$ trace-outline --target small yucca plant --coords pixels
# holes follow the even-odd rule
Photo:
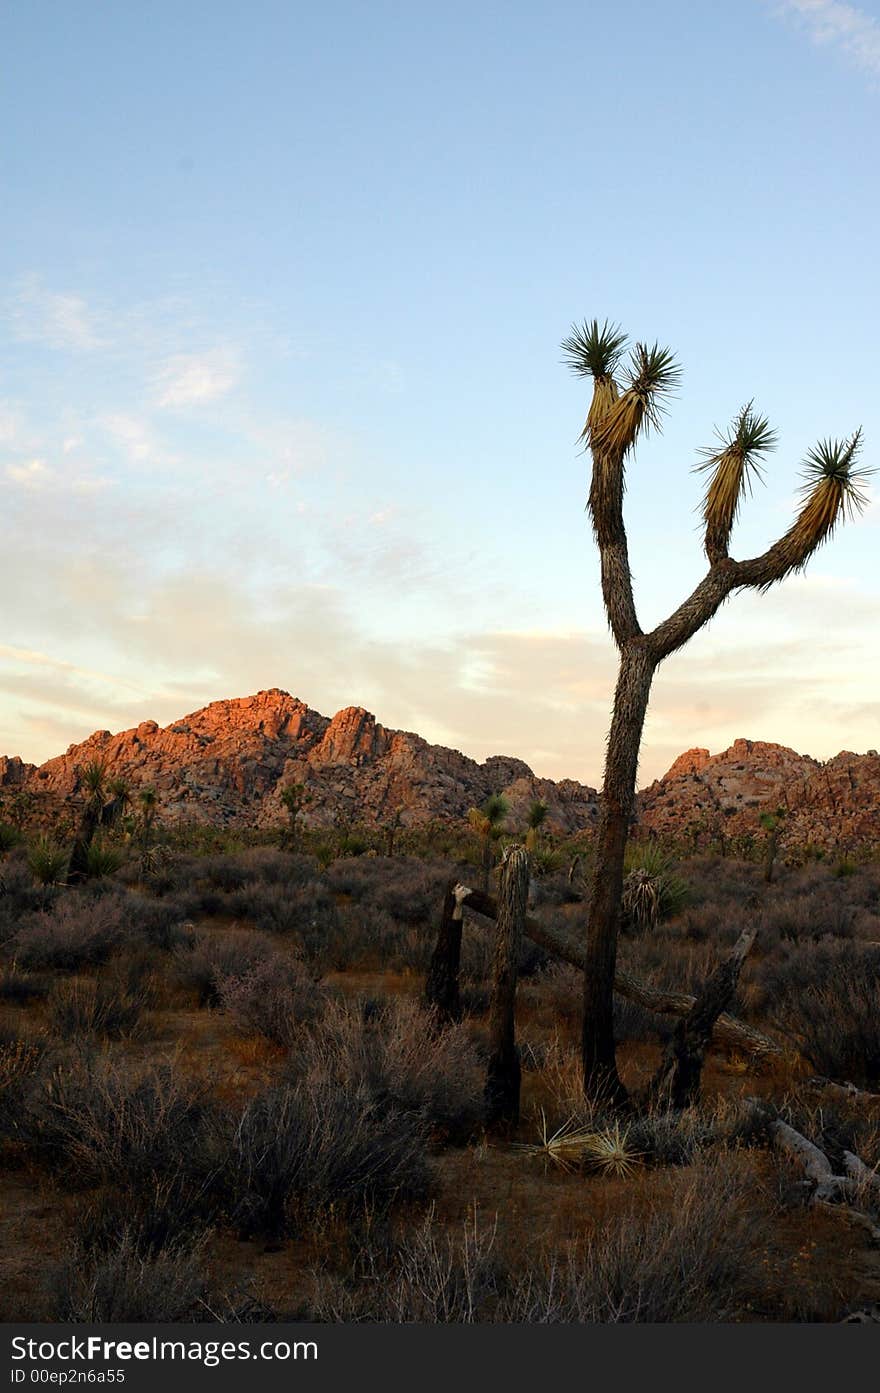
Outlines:
[[[579,1123],[576,1116],[572,1116],[553,1133],[549,1132],[546,1116],[542,1108],[540,1138],[537,1143],[516,1143],[514,1149],[524,1154],[540,1158],[547,1164],[552,1164],[567,1172],[574,1172],[582,1162],[588,1142],[594,1134],[594,1128]]]
[[[98,878],[115,873],[122,864],[123,856],[122,850],[100,839],[95,839],[89,844],[86,855],[87,873],[90,878]]]
[[[0,822],[0,855],[4,855],[15,847],[21,841],[21,834],[12,824],[4,822]]]
[[[634,844],[627,849],[625,867],[626,874],[621,905],[624,918],[642,930],[656,927],[658,923],[681,912],[687,901],[689,892],[686,884],[675,872],[672,859],[652,842],[641,846]]]
[[[68,861],[68,853],[46,834],[40,834],[29,844],[27,854],[27,864],[33,878],[40,884],[60,883],[64,879]]]
[[[622,1179],[628,1179],[633,1175],[641,1163],[641,1154],[629,1144],[629,1130],[621,1127],[619,1121],[600,1131],[596,1131],[586,1140],[584,1148],[584,1157],[590,1165],[606,1176]]]

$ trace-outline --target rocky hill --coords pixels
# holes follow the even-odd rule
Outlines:
[[[717,841],[760,831],[760,813],[784,810],[784,842],[800,846],[812,844],[827,851],[848,851],[860,846],[880,844],[880,759],[874,750],[862,756],[845,751],[824,764],[781,745],[740,739],[727,750],[712,757],[707,749],[694,748],[679,756],[667,773],[639,795],[639,819],[648,833]]]
[[[280,791],[291,783],[305,783],[311,797],[304,819],[315,826],[337,821],[383,825],[399,814],[403,826],[460,819],[492,793],[503,791],[511,803],[512,823],[522,825],[529,803],[538,797],[548,804],[550,826],[567,834],[593,826],[598,815],[598,792],[575,781],[538,779],[522,760],[498,755],[479,763],[456,750],[430,744],[414,733],[386,729],[364,708],[348,707],[329,719],[278,688],[246,698],[216,702],[162,729],[153,720],[116,735],[101,730],[38,768],[15,757],[0,758],[0,790],[46,794],[48,801],[61,803],[77,790],[77,768],[94,758],[104,761],[110,774],[124,775],[134,787],[154,786],[163,818],[264,826],[284,820]],[[843,752],[825,764],[780,745],[740,739],[719,755],[697,747],[679,756],[667,773],[639,795],[638,816],[644,832],[705,842],[760,832],[760,812],[785,807],[785,840],[837,852],[880,843],[880,757]]]
[[[515,820],[522,821],[531,800],[547,801],[550,821],[561,831],[570,832],[591,824],[597,816],[597,791],[573,781],[556,782],[537,778],[523,761],[497,755],[480,764],[455,750],[430,744],[416,734],[386,729],[365,709],[350,706],[329,719],[282,690],[272,689],[247,698],[217,702],[166,727],[149,720],[121,734],[99,731],[38,768],[15,759],[0,761],[0,785],[65,799],[77,789],[77,768],[96,758],[104,762],[109,775],[124,775],[134,787],[154,786],[163,819],[193,819],[219,824],[272,825],[285,818],[279,792],[290,783],[305,783],[311,798],[303,818],[314,825],[329,825],[338,819],[378,825],[391,821],[399,811],[403,826],[460,818],[494,792],[505,791]]]

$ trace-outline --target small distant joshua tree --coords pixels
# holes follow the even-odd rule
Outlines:
[[[525,842],[526,849],[531,852],[537,851],[540,846],[540,830],[546,822],[548,811],[548,805],[541,800],[534,800],[530,805],[527,815],[527,830]]]
[[[468,820],[481,839],[482,845],[482,890],[487,894],[493,861],[493,843],[497,842],[503,834],[505,820],[509,810],[508,801],[501,793],[490,795],[480,808],[471,808],[468,814]]]
[[[766,884],[771,884],[784,819],[786,815],[786,808],[778,807],[774,812],[766,811],[760,815],[760,823],[767,833],[764,878]]]
[[[89,876],[89,851],[101,821],[107,789],[107,776],[105,762],[98,760],[92,760],[77,770],[77,790],[82,792],[84,800],[78,820],[68,867],[67,877],[70,884],[84,880]]]
[[[574,327],[562,346],[566,361],[577,375],[592,379],[593,389],[583,436],[592,464],[588,504],[600,556],[602,594],[610,628],[621,657],[608,742],[587,929],[582,1048],[585,1091],[622,1103],[628,1098],[617,1071],[613,1025],[613,993],[626,846],[634,800],[639,749],[653,676],[660,662],[692,639],[733,592],[750,587],[762,592],[791,573],[799,571],[844,518],[860,512],[866,500],[862,485],[869,472],[855,468],[862,440],[860,429],[845,440],[823,440],[806,453],[801,506],[790,528],[762,555],[740,562],[729,555],[730,536],[743,498],[761,472],[761,461],[776,443],[776,435],[750,402],[737,413],[728,432],[702,454],[698,468],[708,475],[702,510],[708,571],[689,597],[649,634],[638,625],[623,516],[625,465],[640,437],[661,424],[664,400],[680,381],[680,370],[669,349],[637,343],[621,369],[628,342],[618,326],[594,320]]]
[[[304,783],[293,783],[286,786],[280,793],[280,800],[287,812],[289,817],[288,839],[291,849],[296,850],[299,844],[301,829],[300,818],[306,807],[312,800]]]

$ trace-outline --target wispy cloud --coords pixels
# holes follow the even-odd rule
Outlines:
[[[853,65],[875,76],[880,76],[880,22],[865,11],[842,0],[783,0],[777,8],[801,24],[816,45],[838,48]]]
[[[49,291],[38,278],[29,276],[23,279],[7,303],[5,316],[16,338],[23,341],[40,343],[54,349],[80,351],[90,351],[104,346],[105,341],[97,326],[97,315],[80,294]]]
[[[6,475],[13,483],[26,488],[38,490],[47,487],[53,483],[56,477],[55,472],[48,467],[44,460],[37,458],[33,458],[24,463],[7,466]]]
[[[205,353],[175,355],[164,364],[157,376],[159,391],[158,406],[165,408],[175,408],[212,401],[226,395],[238,382],[240,374],[239,364],[234,354],[224,348]]]

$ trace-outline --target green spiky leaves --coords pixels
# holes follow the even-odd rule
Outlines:
[[[586,321],[580,326],[573,324],[570,333],[562,342],[563,360],[575,375],[597,379],[612,378],[627,344],[627,338],[618,325],[612,324],[606,318],[601,328],[597,319]]]
[[[630,361],[620,393],[609,405],[602,418],[590,426],[590,445],[594,452],[620,465],[641,434],[650,428],[659,429],[665,409],[665,400],[678,386],[681,374],[679,366],[670,350],[655,343],[651,347],[638,342],[631,352]]]
[[[727,434],[716,430],[721,447],[701,449],[702,462],[695,467],[700,471],[711,471],[703,503],[702,511],[705,525],[705,549],[709,560],[713,563],[727,556],[731,533],[744,493],[751,490],[753,479],[761,476],[761,459],[776,446],[777,438],[766,417],[760,416],[753,410],[753,402],[748,402],[735,417]]]
[[[834,517],[824,538],[842,517],[852,519],[862,512],[868,501],[864,488],[867,478],[876,471],[869,469],[856,469],[855,465],[862,446],[862,431],[860,427],[849,439],[843,441],[826,439],[821,441],[806,454],[802,473],[803,481],[800,492],[809,498],[822,494],[830,504],[836,504]]]
[[[830,538],[841,520],[858,516],[869,501],[863,485],[874,470],[855,467],[862,443],[862,434],[860,428],[848,440],[821,440],[805,457],[800,492],[804,500],[797,518],[782,538],[769,549],[764,558],[758,582],[763,589],[793,571],[801,570],[818,547]]]

